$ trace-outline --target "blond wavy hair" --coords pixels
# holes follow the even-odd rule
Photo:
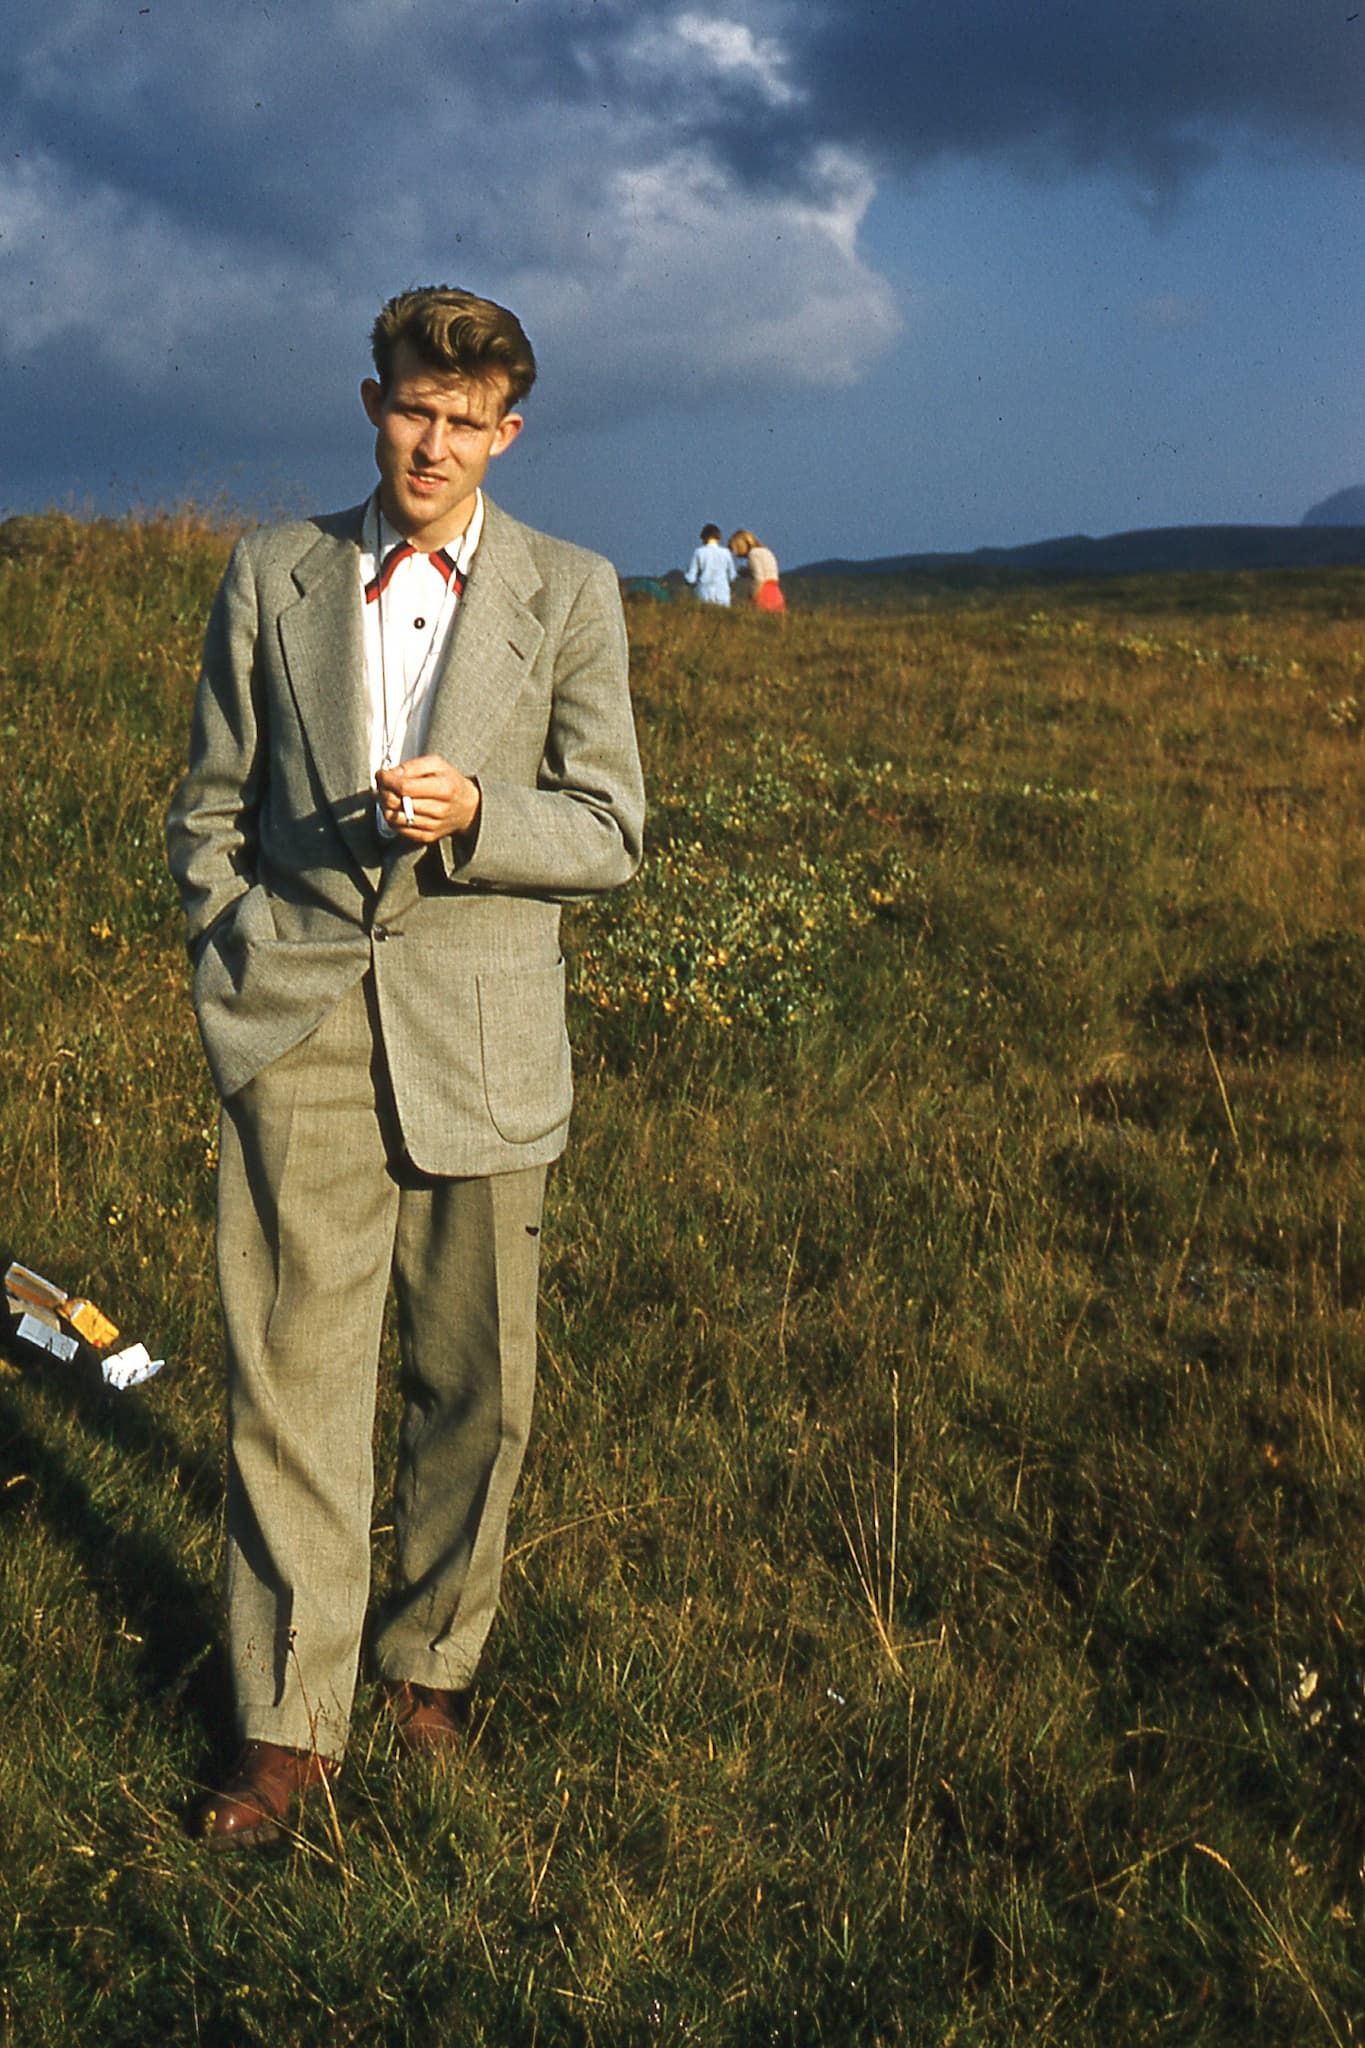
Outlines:
[[[508,309],[463,289],[447,286],[428,286],[407,290],[386,301],[371,331],[371,347],[378,383],[386,392],[392,376],[395,351],[405,342],[429,368],[479,381],[501,376],[507,388],[506,408],[526,397],[535,381],[537,368],[532,347],[518,319]]]

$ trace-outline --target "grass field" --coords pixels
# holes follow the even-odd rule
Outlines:
[[[226,541],[191,517],[106,526],[40,521],[0,561],[2,1247],[102,1304],[171,1363],[148,1389],[113,1398],[55,1366],[0,1369],[0,2041],[9,2044],[658,2044],[1334,2043],[1365,2041],[1365,1588],[1365,1204],[1363,1200],[1365,573],[1011,594],[935,608],[795,611],[787,620],[634,607],[634,681],[652,802],[649,864],[632,892],[570,915],[580,1090],[571,1152],[551,1182],[538,1432],[515,1517],[507,1588],[467,1755],[447,1774],[401,1766],[368,1690],[336,1803],[284,1858],[210,1862],[185,1831],[187,1803],[228,1747],[215,1592],[221,1474],[221,1367],[209,1241],[216,1114],[194,1037],[159,821],[180,760],[199,638]]]

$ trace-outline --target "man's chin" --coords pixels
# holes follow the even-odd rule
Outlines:
[[[446,486],[435,484],[426,486],[410,480],[405,486],[401,496],[408,507],[426,514],[438,514],[453,507],[454,495]]]
[[[399,533],[409,540],[414,540],[422,535],[434,524],[440,524],[442,513],[439,501],[404,490],[392,493],[390,501],[384,508],[386,516]]]

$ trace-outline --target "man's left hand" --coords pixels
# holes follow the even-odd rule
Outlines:
[[[480,787],[440,756],[420,756],[377,772],[376,788],[381,814],[394,835],[412,843],[427,845],[446,837],[461,837],[471,832],[478,818],[481,799]]]

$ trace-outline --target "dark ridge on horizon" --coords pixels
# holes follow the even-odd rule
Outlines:
[[[1136,574],[1365,567],[1365,524],[1272,526],[1227,524],[1139,529],[1099,538],[1079,534],[1009,548],[985,547],[970,551],[913,553],[862,560],[828,558],[784,571],[784,581],[803,577],[928,576],[979,574],[985,578],[1083,577]]]
[[[1365,527],[1365,483],[1340,490],[1311,507],[1304,515],[1301,524],[1306,527],[1334,526]]]

